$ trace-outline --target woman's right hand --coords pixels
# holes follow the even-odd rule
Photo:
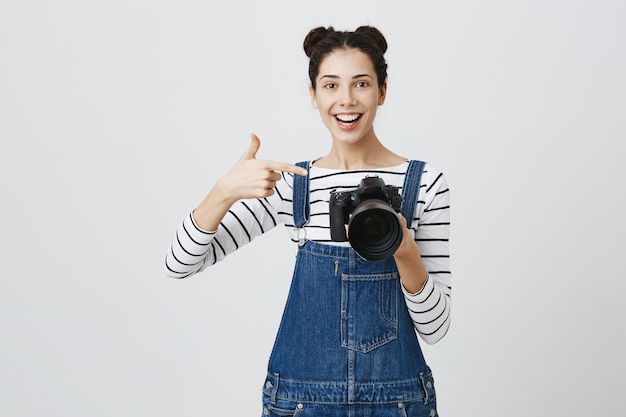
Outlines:
[[[292,164],[258,159],[255,157],[260,147],[260,139],[254,134],[250,134],[251,142],[249,147],[239,160],[234,166],[231,171],[219,180],[217,185],[223,189],[230,196],[231,204],[240,199],[255,198],[261,198],[273,195],[276,184],[282,177],[281,172],[289,172],[300,175],[308,175],[305,169]]]
[[[240,159],[226,175],[220,178],[202,202],[193,212],[194,219],[199,227],[207,231],[214,231],[232,205],[240,199],[261,198],[273,195],[276,184],[282,177],[281,172],[289,172],[299,175],[307,175],[307,170],[293,164],[257,159],[256,154],[260,147],[260,139],[254,134],[250,134],[251,142],[249,147]]]

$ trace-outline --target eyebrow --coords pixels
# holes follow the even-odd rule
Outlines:
[[[356,79],[364,77],[367,77],[371,79],[374,79],[374,77],[369,74],[365,74],[358,74],[353,76],[352,79]],[[329,75],[324,75],[319,77],[320,80],[326,78],[337,79],[341,78],[337,75],[333,75],[327,74]]]

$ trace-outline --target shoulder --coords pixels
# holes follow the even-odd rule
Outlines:
[[[431,193],[448,192],[448,184],[445,176],[442,170],[437,166],[429,162],[423,162],[423,168],[420,180],[420,193],[424,193],[430,195]],[[408,170],[406,175],[409,175]]]
[[[445,180],[445,176],[443,171],[438,166],[433,164],[429,162],[424,162],[424,165],[422,173],[422,181],[426,183],[432,183],[438,180],[443,179]]]
[[[424,174],[426,174],[428,178],[433,177],[444,176],[443,172],[438,166],[433,164],[429,162],[425,162],[424,170]]]

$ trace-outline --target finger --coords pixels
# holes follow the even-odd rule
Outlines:
[[[274,183],[282,179],[282,175],[280,172],[276,171],[269,171],[268,179],[269,181],[273,181]]]
[[[407,227],[407,221],[404,216],[400,213],[398,213],[398,216],[400,220],[402,227]]]
[[[268,189],[272,189],[276,187],[276,183],[277,181],[272,179],[268,179],[266,182],[266,188]]]
[[[249,147],[246,151],[241,158],[241,160],[245,160],[254,159],[256,158],[256,154],[258,150],[260,147],[260,139],[254,134],[250,134],[251,141]]]
[[[309,173],[306,169],[293,164],[277,162],[272,161],[268,161],[268,169],[272,170],[277,171],[287,172],[303,176],[305,176]]]

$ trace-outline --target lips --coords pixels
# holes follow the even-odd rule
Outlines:
[[[338,114],[334,115],[334,116],[338,123],[341,128],[348,129],[356,126],[356,124],[363,114],[360,113],[353,113],[349,114]]]

